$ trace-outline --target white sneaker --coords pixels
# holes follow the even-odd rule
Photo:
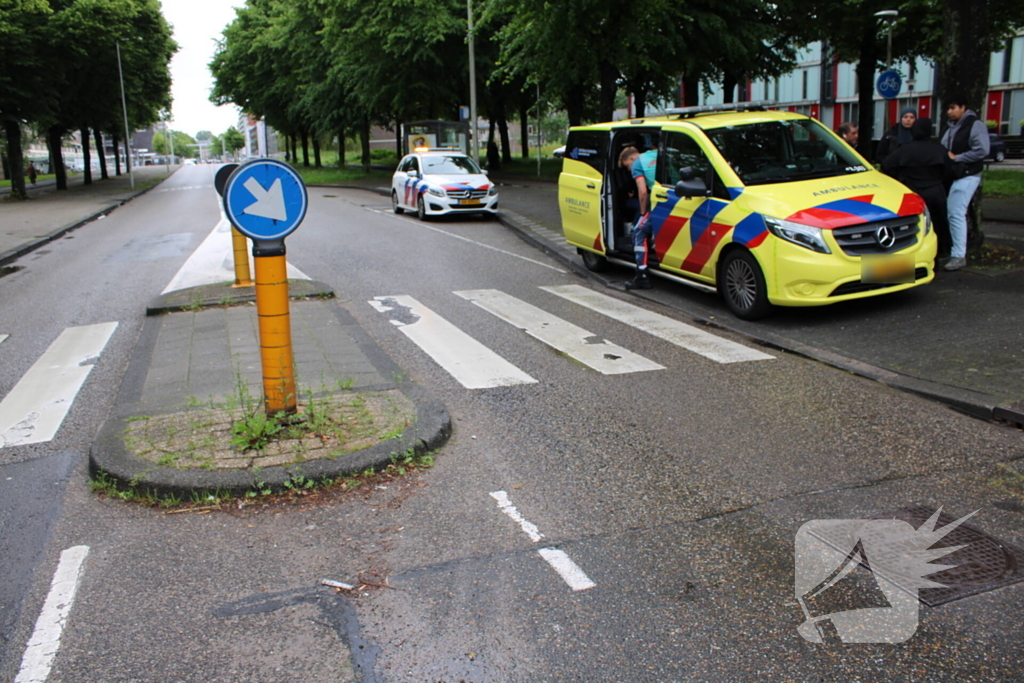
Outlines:
[[[966,266],[966,259],[962,257],[952,257],[947,261],[943,267],[944,271],[955,271],[960,269]]]

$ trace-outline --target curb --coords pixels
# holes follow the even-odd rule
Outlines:
[[[146,316],[156,316],[176,312],[250,303],[256,300],[255,287],[234,288],[233,283],[228,282],[197,286],[165,293],[154,298],[146,308]],[[319,299],[331,299],[336,297],[334,289],[323,282],[311,280],[289,280],[289,296],[290,300]]]
[[[286,491],[285,482],[300,476],[312,479],[334,478],[359,473],[371,468],[378,469],[390,464],[393,456],[411,451],[418,455],[434,450],[446,442],[452,431],[451,419],[446,407],[420,386],[410,383],[401,383],[386,388],[397,388],[416,405],[417,415],[416,424],[401,435],[362,450],[351,452],[337,458],[316,460],[284,466],[267,467],[260,470],[258,477],[249,469],[211,471],[199,470],[182,470],[161,466],[137,458],[128,452],[122,437],[128,421],[132,416],[129,411],[108,419],[90,450],[90,472],[93,476],[103,473],[133,487],[139,487],[158,495],[186,495],[195,492],[223,492],[241,494],[260,485],[277,492]],[[167,410],[164,414],[186,412],[182,410]]]
[[[0,266],[8,264],[80,227],[112,212],[121,206],[159,186],[164,181],[163,180],[148,188],[141,190],[86,217],[64,226],[42,237],[33,240],[6,252],[0,254]]]

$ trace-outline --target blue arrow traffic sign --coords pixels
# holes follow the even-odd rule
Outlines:
[[[881,73],[878,78],[876,84],[877,91],[883,98],[891,100],[898,96],[902,87],[902,81],[900,75],[894,70],[888,70]]]
[[[254,159],[238,167],[227,180],[223,193],[223,204],[228,219],[240,232],[254,240],[277,240],[283,238],[295,230],[304,218],[308,203],[306,188],[300,176],[288,164],[272,159]]]

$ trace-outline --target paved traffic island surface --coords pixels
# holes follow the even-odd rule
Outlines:
[[[131,487],[158,495],[187,495],[200,491],[240,494],[253,490],[282,491],[298,481],[331,479],[385,467],[397,459],[417,456],[440,447],[452,431],[448,410],[424,388],[406,380],[404,372],[375,344],[342,306],[328,298],[291,301],[291,323],[299,408],[296,417],[265,416],[256,307],[249,305],[203,308],[148,318],[133,355],[114,409],[91,450],[91,468]]]

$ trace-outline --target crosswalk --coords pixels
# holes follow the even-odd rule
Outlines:
[[[402,294],[378,296],[368,302],[438,364],[467,389],[479,389],[536,383],[537,380],[411,296]],[[612,375],[665,370],[664,366],[559,317],[539,307],[496,289],[454,290],[453,295],[468,301],[558,352],[603,375]],[[578,285],[538,287],[542,291],[573,303],[717,363],[726,364],[771,360],[774,356],[618,299]]]
[[[92,364],[102,352],[119,323],[113,322],[66,328],[51,344],[0,403],[0,447],[40,443],[52,440],[70,409],[74,400],[92,369]]]

